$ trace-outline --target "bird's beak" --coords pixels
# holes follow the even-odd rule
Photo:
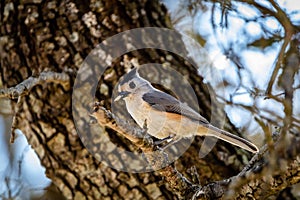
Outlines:
[[[119,100],[124,98],[130,94],[130,92],[126,91],[121,91],[123,92],[119,92],[118,96],[114,99],[114,102],[119,101]]]

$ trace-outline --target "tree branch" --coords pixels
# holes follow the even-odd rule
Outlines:
[[[269,15],[275,17],[284,29],[285,33],[284,37],[284,41],[279,52],[275,67],[272,74],[266,90],[266,95],[270,95],[272,91],[272,88],[278,74],[280,68],[282,67],[286,50],[287,47],[291,40],[294,33],[294,27],[288,16],[286,14],[278,5],[274,0],[270,0],[271,5],[272,5],[275,10],[275,11],[272,10],[265,7],[258,3],[254,0],[245,0],[247,1],[242,1],[240,2],[245,2],[251,5],[253,5],[257,8],[263,13],[266,14],[271,14]]]
[[[34,77],[32,76],[15,86],[7,89],[0,89],[0,98],[2,98],[7,97],[11,99],[15,99],[19,97],[27,94],[31,89],[37,85],[42,84],[46,82],[50,82],[59,83],[64,86],[66,90],[68,89],[70,85],[69,84],[70,78],[68,74],[64,73],[65,72],[60,73],[49,71],[47,72],[41,72],[39,76],[38,77]]]
[[[12,125],[11,130],[11,135],[10,142],[13,143],[15,139],[15,131],[17,127],[18,121],[20,117],[19,114],[22,110],[23,103],[24,99],[22,97],[27,94],[32,88],[36,86],[44,83],[47,82],[59,83],[63,86],[65,90],[68,90],[70,86],[70,79],[69,75],[63,72],[59,73],[49,71],[47,72],[41,72],[41,74],[37,77],[32,77],[32,76],[26,79],[17,85],[16,86],[5,89],[0,89],[0,98],[4,98],[7,97],[11,99],[15,99],[18,98],[18,99],[14,113]]]
[[[216,199],[225,198],[229,199],[236,198],[241,199],[251,197],[256,198],[267,197],[278,192],[284,188],[296,183],[300,182],[300,137],[291,140],[287,150],[287,154],[283,154],[279,152],[275,152],[278,157],[271,157],[266,144],[260,152],[253,157],[249,163],[239,174],[228,179],[210,183],[204,186],[193,184],[189,181],[179,172],[175,168],[170,165],[158,171],[159,173],[175,192],[179,198],[208,199]],[[135,144],[144,152],[154,151],[155,147],[149,138],[141,139],[145,131],[137,127],[132,127],[116,117],[111,112],[96,104],[95,109],[92,115],[95,117],[100,125],[108,127],[120,133]],[[162,158],[147,157],[149,163],[154,164],[154,168],[167,161]],[[287,158],[281,157],[288,154]],[[264,188],[260,190],[256,190],[256,188]],[[270,159],[276,159],[275,161],[271,161]],[[118,123],[121,127],[117,127]]]
[[[145,130],[141,129],[140,127],[128,125],[125,121],[121,120],[109,111],[102,107],[97,102],[94,107],[94,111],[92,114],[97,120],[100,125],[107,127],[116,131],[121,134],[128,139],[135,145],[137,146],[144,152],[148,162],[151,164],[153,169],[160,169],[158,172],[164,179],[168,184],[169,182],[169,187],[177,194],[179,198],[187,197],[188,196],[192,197],[195,191],[199,190],[200,186],[194,185],[189,181],[180,173],[173,166],[169,165],[161,169],[160,168],[168,161],[168,156],[160,156],[154,153],[149,153],[155,151],[156,147],[148,134],[145,134]]]

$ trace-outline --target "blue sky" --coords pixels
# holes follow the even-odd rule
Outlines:
[[[233,3],[238,13],[234,12],[229,12],[228,19],[228,28],[223,28],[219,25],[221,22],[221,12],[215,12],[214,17],[217,28],[214,34],[211,22],[211,3],[205,3],[208,7],[207,12],[196,12],[193,17],[185,10],[179,2],[175,3],[170,0],[165,0],[166,4],[171,12],[172,19],[177,22],[175,26],[177,30],[189,35],[191,31],[196,32],[206,39],[206,43],[203,47],[207,52],[207,57],[201,58],[198,54],[194,55],[201,69],[202,62],[201,59],[206,59],[211,65],[210,67],[214,69],[214,74],[218,73],[222,75],[222,80],[230,83],[230,85],[225,87],[218,87],[220,79],[208,79],[219,96],[229,100],[231,99],[234,104],[238,104],[258,107],[259,114],[278,121],[278,117],[284,117],[283,106],[279,103],[271,99],[265,100],[263,96],[254,98],[249,92],[255,88],[263,94],[266,89],[276,62],[276,59],[282,43],[278,42],[263,50],[253,47],[248,47],[249,40],[253,42],[263,36],[267,38],[269,35],[262,29],[267,29],[273,32],[278,31],[283,36],[281,25],[272,17],[259,18],[250,22],[246,22],[238,16],[242,15],[244,18],[253,19],[259,16],[258,11],[244,3]],[[225,110],[233,123],[244,131],[246,131],[245,135],[250,137],[254,134],[263,134],[262,130],[255,120],[252,113],[242,108],[242,106],[225,104]],[[278,2],[291,17],[295,24],[300,23],[300,4],[293,0],[279,0]],[[233,62],[224,54],[224,49],[229,49],[231,43],[234,51],[238,53],[241,59],[239,60],[244,68],[240,72],[240,77]],[[295,92],[294,109],[294,116],[300,116],[300,108],[299,104],[300,94],[299,90]],[[261,0],[258,2],[271,8],[269,1]],[[278,94],[282,92],[278,87],[273,87],[273,94]],[[205,77],[205,73],[200,69],[200,73]],[[298,79],[295,81],[299,83],[300,77],[298,73]],[[243,87],[238,87],[240,83]],[[218,98],[221,102],[223,98]]]

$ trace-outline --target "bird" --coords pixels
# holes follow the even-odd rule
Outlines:
[[[173,141],[177,141],[183,138],[189,138],[195,136],[211,136],[225,141],[253,153],[257,153],[259,150],[256,145],[245,139],[218,128],[209,123],[205,118],[186,104],[180,101],[176,98],[164,92],[153,87],[150,82],[140,76],[137,66],[122,77],[118,84],[118,91],[117,96],[114,100],[115,103],[121,99],[125,101],[126,108],[128,112],[137,124],[142,128],[144,128],[146,124],[147,133],[156,138],[163,141],[166,139]]]

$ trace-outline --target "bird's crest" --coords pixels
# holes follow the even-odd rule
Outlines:
[[[122,82],[121,80],[120,85],[122,85],[135,77],[139,76],[138,71],[138,70],[136,67],[132,69],[129,73],[125,74],[125,77],[124,75]]]

